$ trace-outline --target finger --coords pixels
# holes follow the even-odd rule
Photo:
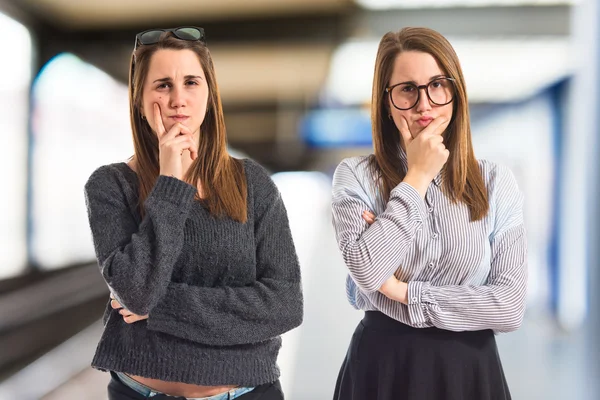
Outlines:
[[[375,215],[372,213],[368,211],[364,211],[363,213],[363,217],[367,218],[365,219],[373,220],[375,219]]]
[[[154,120],[156,127],[157,133],[156,131],[159,140],[165,135],[166,131],[162,119],[161,110],[160,112],[160,107],[158,103],[154,103],[153,107],[154,109]]]
[[[191,130],[186,126],[181,123],[177,123],[171,127],[162,138],[161,143],[162,144],[175,138],[179,136],[186,136],[193,137]]]
[[[189,150],[191,159],[194,160],[198,157],[198,146],[190,130],[185,127],[186,129],[187,130],[180,135],[175,137],[175,139],[179,139],[182,138],[185,140],[170,143],[184,143],[186,139],[189,139],[189,147],[183,149],[185,150]]]
[[[403,139],[405,146],[407,146],[412,142],[413,138],[412,134],[411,134],[407,120],[403,117],[401,117],[399,130]]]
[[[118,301],[113,299],[110,304],[113,309],[118,309],[122,308],[122,306]]]
[[[164,144],[175,152],[179,152],[179,154],[183,154],[183,151],[188,150],[193,160],[197,155],[197,146],[194,140],[188,135],[182,135],[184,136],[179,136]]]
[[[179,136],[171,140],[164,144],[165,148],[168,148],[177,153],[182,154],[184,150],[189,150],[191,154],[193,152],[197,152],[196,147],[194,140],[187,135],[183,136]]]
[[[141,316],[134,314],[132,314],[124,318],[124,321],[130,324],[141,320],[147,319],[148,318],[147,314],[146,316]]]
[[[123,316],[127,316],[134,315],[133,313],[128,310],[124,309],[121,309],[119,312],[119,314]]]
[[[375,220],[375,216],[371,213],[367,211],[364,211],[362,215],[362,217],[370,226]]]
[[[198,145],[194,139],[192,139],[193,143],[193,145],[191,149],[190,150],[190,156],[192,160],[194,160],[198,158]]]
[[[447,127],[447,119],[443,117],[437,117],[420,133],[425,137],[436,135],[441,135]]]
[[[436,130],[435,133],[436,134],[442,137],[447,128],[448,128],[450,122],[451,121],[444,118],[443,122],[440,125]]]
[[[434,136],[430,136],[426,139],[429,140],[432,144],[437,145],[443,145],[443,136],[441,135],[432,135]]]

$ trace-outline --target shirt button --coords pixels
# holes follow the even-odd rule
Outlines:
[[[438,235],[437,233],[434,233],[432,236],[433,239],[437,239]]]
[[[429,268],[433,268],[434,267],[434,263],[432,262],[431,262],[428,264]]]
[[[433,207],[429,207],[428,210],[429,213],[432,213],[433,211]]]
[[[418,300],[415,296],[414,298],[413,296],[412,301],[416,303]]]

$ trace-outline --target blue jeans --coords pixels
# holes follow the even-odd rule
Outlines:
[[[115,374],[122,383],[147,398],[151,398],[164,393],[157,392],[146,386],[136,381],[125,374],[120,372],[115,372]],[[232,400],[252,391],[254,387],[241,387],[232,389],[227,392],[208,397],[198,398],[190,398],[187,400]]]

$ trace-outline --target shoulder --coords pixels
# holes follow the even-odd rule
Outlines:
[[[261,177],[263,178],[270,177],[270,175],[267,169],[255,160],[247,158],[242,159],[238,159],[234,158],[234,159],[243,164],[245,170],[248,175],[252,176],[252,178]]]
[[[253,186],[260,185],[274,186],[275,185],[272,179],[269,171],[263,166],[254,160],[245,158],[247,159],[240,159],[244,166],[246,177],[248,184]]]
[[[137,178],[135,172],[125,163],[114,163],[112,164],[104,165],[96,169],[89,177],[85,185],[86,192],[97,190],[116,190],[123,189],[123,186],[134,186]]]
[[[505,165],[485,160],[478,160],[481,170],[488,192],[488,199],[490,206],[490,214],[496,220],[497,225],[512,215],[519,216],[516,220],[520,221],[524,198],[523,192],[519,189],[517,181],[512,171]]]
[[[360,156],[343,159],[336,168],[334,173],[333,184],[335,186],[346,186],[353,183],[359,182],[370,181],[374,180],[373,174],[370,165],[371,154],[368,156]]]
[[[260,200],[278,193],[278,190],[271,176],[271,173],[263,166],[254,160],[248,159],[242,159],[244,167],[248,189],[253,193],[253,197]]]
[[[482,159],[478,161],[481,173],[487,188],[490,193],[494,193],[498,191],[511,190],[518,190],[518,187],[516,179],[512,171],[505,165],[487,160]]]
[[[366,173],[369,169],[370,160],[373,155],[364,155],[362,156],[358,156],[354,157],[346,158],[341,161],[336,168],[336,172],[339,171],[343,172],[348,171],[359,173]]]

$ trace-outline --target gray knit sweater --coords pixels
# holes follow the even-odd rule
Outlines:
[[[251,160],[244,160],[248,191],[248,221],[244,224],[225,218],[214,218],[195,197],[196,187],[175,178],[160,176],[145,203],[146,216],[142,219],[137,208],[139,183],[136,174],[124,163],[102,166],[92,174],[85,187],[87,209],[97,257],[102,275],[111,290],[124,307],[139,315],[149,314],[149,319],[130,324],[125,323],[121,315],[108,305],[104,317],[105,328],[92,362],[94,368],[123,372],[157,379],[203,385],[230,385],[253,386],[277,380],[279,373],[276,361],[281,344],[279,335],[298,326],[304,317],[299,266],[284,206],[279,192],[265,169]]]

